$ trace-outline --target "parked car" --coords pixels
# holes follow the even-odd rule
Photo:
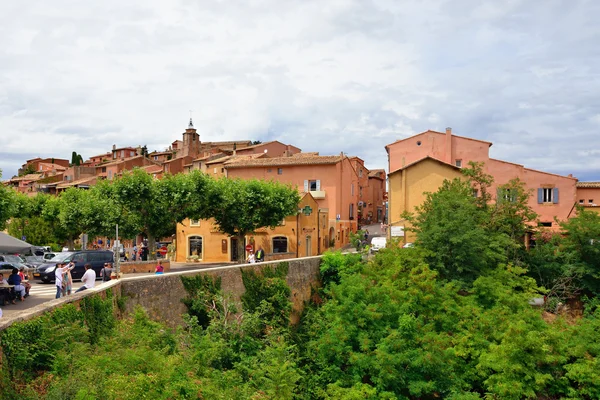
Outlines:
[[[80,279],[85,272],[85,264],[89,263],[96,274],[97,280],[100,276],[100,272],[106,263],[114,263],[113,252],[105,250],[84,250],[86,251],[64,252],[58,253],[55,257],[37,268],[33,275],[34,279],[39,279],[45,283],[53,282],[55,278],[56,263],[67,263],[72,261],[75,263],[75,267],[71,272],[73,279]]]
[[[44,262],[48,262],[48,261],[53,259],[59,253],[49,252],[48,253],[44,253],[43,257],[44,261]]]
[[[17,255],[9,254],[0,254],[0,262],[10,264],[14,267],[19,268],[24,267],[24,271],[28,271],[33,268]]]
[[[371,241],[371,247],[370,249],[371,253],[377,252],[381,249],[385,248],[387,243],[387,238],[385,237],[373,237]]]

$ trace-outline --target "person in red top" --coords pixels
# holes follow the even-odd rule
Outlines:
[[[22,282],[21,284],[25,287],[26,291],[26,293],[24,297],[28,297],[31,288],[31,284],[28,282],[25,281],[28,279],[27,275],[24,274],[24,267],[20,267],[19,270],[19,275],[21,278]]]
[[[159,260],[158,264],[155,269],[155,274],[163,274],[164,272],[164,268],[162,264],[162,260]]]

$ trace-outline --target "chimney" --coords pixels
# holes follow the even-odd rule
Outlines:
[[[451,126],[446,128],[445,141],[445,161],[450,164],[453,164],[452,143],[452,130]]]

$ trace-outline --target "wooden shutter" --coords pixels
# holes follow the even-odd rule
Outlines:
[[[543,202],[543,190],[542,188],[538,188],[538,204],[542,204]]]
[[[316,190],[319,191],[321,190],[321,187],[320,180],[316,180]]]
[[[558,204],[559,200],[559,189],[557,188],[553,188],[553,199],[552,199],[554,204]]]
[[[307,193],[309,192],[309,188],[308,184],[309,186],[308,180],[304,180],[304,192]]]

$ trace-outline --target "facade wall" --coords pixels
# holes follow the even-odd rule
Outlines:
[[[310,216],[303,212],[286,218],[281,225],[274,228],[261,228],[245,237],[245,244],[250,244],[255,252],[261,246],[265,252],[265,261],[317,255],[325,250],[320,246],[323,242],[322,238],[327,232],[326,226],[318,224],[319,215],[323,221],[323,214],[327,219],[327,213],[319,213],[318,204],[310,195],[305,195],[298,205],[298,209],[303,210],[308,206],[310,210]],[[188,261],[191,254],[190,237],[202,237],[202,251],[199,255],[199,262],[213,263],[218,262],[234,262],[234,239],[220,232],[212,220],[191,221],[189,219],[177,225],[177,242],[176,261],[181,262]],[[273,252],[273,239],[277,237],[285,237],[287,241],[287,252]],[[247,259],[248,253],[244,252],[241,257]]]
[[[272,142],[264,143],[258,145],[250,146],[252,147],[238,149],[236,152],[238,155],[259,154],[265,153],[265,149],[268,157],[279,157],[292,155],[300,152],[300,149],[293,146],[286,145],[277,141]]]
[[[596,188],[586,188],[576,187],[576,196],[577,204],[585,207],[591,209],[600,205],[600,187]]]
[[[440,163],[430,159],[426,159],[421,162],[402,170],[389,174],[389,226],[403,226],[407,227],[407,221],[401,218],[402,213],[406,211],[414,213],[416,207],[420,205],[425,201],[427,192],[433,192],[437,191],[444,181],[462,177],[462,175],[459,170],[448,165]],[[414,241],[414,234],[407,232],[404,240],[400,242],[410,242]],[[388,229],[389,236],[392,229]]]
[[[355,232],[357,228],[358,178],[349,160],[345,158],[337,164],[305,165],[290,165],[281,167],[281,174],[277,173],[279,168],[275,166],[270,167],[234,168],[226,170],[229,178],[273,180],[284,183],[289,183],[296,187],[300,192],[304,192],[304,180],[319,180],[321,189],[325,194],[325,199],[317,199],[318,207],[329,214],[329,228],[332,228],[335,234],[335,248],[339,248],[349,243],[349,232]],[[353,220],[350,219],[350,204],[353,204]],[[352,193],[352,185],[354,185],[354,193]]]
[[[473,161],[477,162],[482,161],[487,163],[489,159],[489,151],[490,143],[439,132],[431,131],[427,131],[422,133],[391,144],[386,147],[388,151],[389,171],[392,172],[428,156],[451,164],[456,165],[456,160],[461,160],[463,168],[467,166],[469,161]]]

